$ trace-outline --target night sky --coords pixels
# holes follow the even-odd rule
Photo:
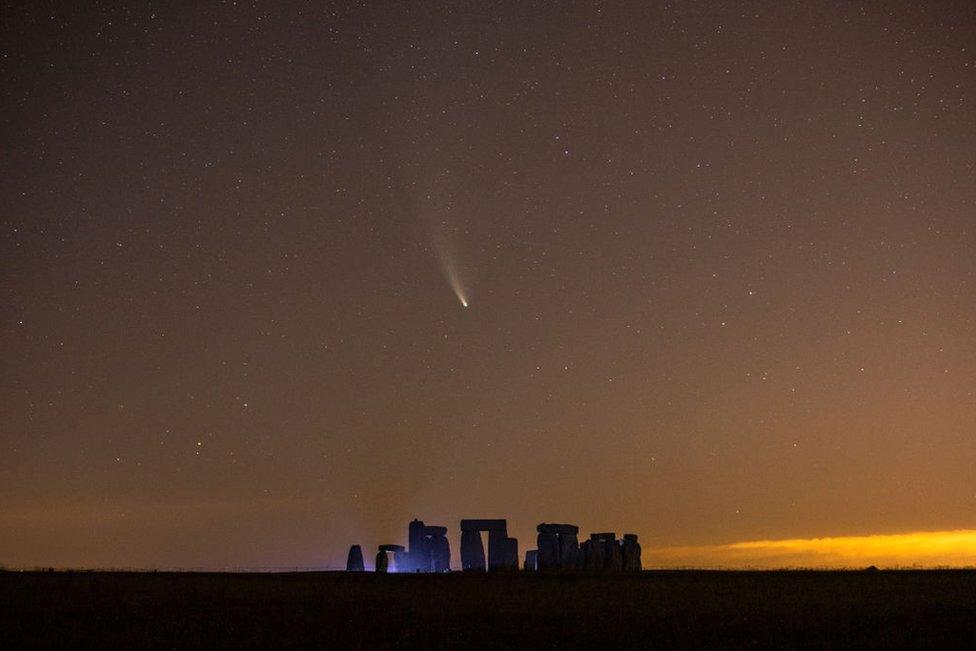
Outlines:
[[[657,551],[752,541],[976,529],[976,5],[971,2],[477,2],[439,3],[5,3],[0,12],[0,120],[0,566],[116,567],[341,567],[350,544],[404,543],[411,517],[449,526],[456,565],[461,517],[506,517],[522,551],[533,547],[537,522],[571,522],[589,531],[637,532],[651,568]]]

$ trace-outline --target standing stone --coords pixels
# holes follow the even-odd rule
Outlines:
[[[487,569],[491,570],[502,569],[506,567],[506,561],[508,545],[507,523],[505,519],[462,519],[460,524],[462,533],[461,544],[462,567],[466,570],[477,570],[484,571],[485,567],[484,547],[481,542],[480,531],[488,531],[488,544]]]
[[[620,541],[615,540],[605,541],[606,557],[606,570],[610,572],[620,572],[623,568],[623,556]]]
[[[346,572],[363,572],[365,569],[361,545],[352,545],[349,550],[347,559]]]
[[[504,542],[504,552],[505,550],[503,569],[511,571],[518,571],[518,560],[519,556],[518,551],[518,542],[516,538],[511,537],[507,537]]]
[[[638,536],[635,534],[624,534],[622,550],[623,556],[623,571],[642,571],[641,547],[638,541]]]
[[[592,556],[593,552],[593,544],[591,540],[586,540],[580,544],[580,552],[578,560],[578,569],[584,570],[589,570],[593,564]]]
[[[577,551],[576,561],[574,569],[578,571],[584,570],[589,547],[589,541],[585,541],[579,544],[578,553]]]
[[[537,525],[539,558],[538,565],[540,569],[560,569],[569,570],[576,569],[579,555],[579,545],[577,537],[579,529],[576,525],[552,523],[542,523]]]
[[[559,544],[560,548],[559,561],[560,568],[566,570],[572,570],[576,568],[579,551],[579,546],[576,534],[567,533],[559,534]]]
[[[558,537],[555,533],[541,532],[537,535],[538,563],[538,569],[541,571],[555,569],[559,568],[559,544]]]
[[[525,556],[523,568],[526,571],[537,571],[537,550],[527,550]]]
[[[601,572],[605,569],[606,561],[605,541],[597,534],[592,534],[589,547],[590,551],[585,566],[586,571]]]
[[[462,569],[465,571],[479,571],[484,572],[486,568],[484,547],[481,538],[480,531],[476,530],[462,530],[461,539],[461,555]]]
[[[394,573],[398,572],[404,563],[403,557],[406,550],[404,546],[392,544],[379,545],[379,552],[384,554],[384,572]],[[385,554],[389,552],[391,556]]]
[[[488,530],[488,571],[506,568],[507,541],[508,537],[506,528],[497,528]]]
[[[403,560],[403,566],[399,571],[410,572],[430,572],[430,551],[428,547],[425,535],[425,527],[424,522],[418,519],[415,519],[408,524],[408,538],[409,552]]]
[[[378,573],[387,573],[389,568],[389,561],[387,551],[381,550],[377,553],[376,558],[375,571]]]
[[[443,535],[433,536],[429,539],[429,543],[431,554],[431,571],[440,573],[449,571],[450,567],[450,545],[447,537]]]

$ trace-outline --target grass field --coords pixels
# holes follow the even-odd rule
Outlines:
[[[976,571],[816,572],[745,572],[655,571],[634,575],[597,576],[581,575],[390,575],[327,573],[255,574],[0,572],[0,648],[45,647],[134,648],[236,648],[271,647],[368,648],[442,646],[513,648],[691,647],[886,648],[976,648]]]

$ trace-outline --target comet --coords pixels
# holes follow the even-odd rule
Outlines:
[[[470,304],[468,293],[463,285],[456,260],[455,247],[443,221],[431,229],[431,235],[434,249],[445,279],[463,308],[468,308]]]
[[[460,263],[462,257],[458,237],[468,232],[463,226],[463,213],[454,209],[458,206],[454,190],[454,184],[447,169],[442,169],[430,179],[421,215],[429,236],[432,249],[444,278],[463,309],[469,308],[470,302],[469,286],[462,281],[461,271],[470,271]]]
[[[466,293],[461,283],[460,278],[452,264],[450,264],[444,256],[440,256],[445,276],[452,290],[463,308],[468,308],[469,302]]]

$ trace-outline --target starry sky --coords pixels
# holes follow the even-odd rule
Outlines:
[[[976,5],[970,2],[477,2],[4,3],[0,16],[0,121],[0,565],[112,567],[341,567],[349,544],[404,543],[411,517],[449,526],[456,564],[458,518],[505,516],[525,551],[539,522],[572,522],[589,531],[638,532],[650,567],[656,550],[713,549],[740,542],[976,529]]]

